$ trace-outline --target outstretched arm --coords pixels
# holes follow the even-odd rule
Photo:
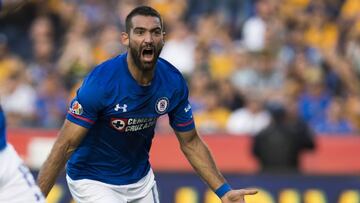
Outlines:
[[[244,203],[244,195],[250,195],[258,193],[253,189],[248,189],[232,190],[226,186],[226,182],[224,178],[218,169],[206,144],[202,140],[195,129],[185,132],[175,132],[180,143],[180,147],[186,157],[194,169],[200,176],[209,186],[212,190],[216,192],[221,199],[223,203]]]
[[[45,196],[47,196],[54,184],[59,174],[64,168],[65,164],[82,140],[86,134],[88,130],[85,128],[71,122],[67,120],[65,120],[64,124],[59,133],[59,135],[47,159],[44,163],[38,175],[37,182],[41,190]]]

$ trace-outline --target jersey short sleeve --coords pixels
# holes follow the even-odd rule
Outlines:
[[[0,105],[0,151],[5,148],[6,144],[6,125],[5,116],[3,111]]]
[[[104,92],[102,87],[97,80],[93,80],[94,76],[90,75],[84,82],[77,92],[75,98],[71,101],[68,113],[66,118],[70,121],[86,128],[90,128],[96,121],[99,113],[103,107]]]
[[[178,96],[180,99],[178,104],[173,110],[168,113],[171,127],[176,131],[184,132],[187,131],[191,130],[196,127],[195,126],[193,118],[191,106],[188,100],[188,89],[185,82],[184,80],[181,91]]]

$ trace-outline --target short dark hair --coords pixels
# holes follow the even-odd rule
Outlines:
[[[132,22],[131,21],[133,17],[138,15],[145,16],[149,16],[158,17],[160,21],[161,25],[162,28],[163,26],[163,22],[160,14],[154,8],[147,6],[141,6],[134,8],[127,16],[125,22],[125,24],[126,32],[129,33],[132,26]]]

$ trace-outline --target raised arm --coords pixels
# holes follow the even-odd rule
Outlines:
[[[60,131],[57,139],[53,146],[53,147],[47,159],[44,163],[38,175],[37,182],[41,190],[45,196],[47,196],[54,184],[59,174],[64,168],[65,164],[72,154],[76,149],[88,131],[87,128],[82,127],[67,120],[65,120],[64,124]]]
[[[184,154],[194,169],[200,176],[209,186],[221,199],[223,203],[244,203],[244,195],[250,195],[258,193],[253,189],[248,189],[232,190],[218,169],[206,144],[202,140],[195,129],[185,132],[175,132],[179,141],[181,149]]]

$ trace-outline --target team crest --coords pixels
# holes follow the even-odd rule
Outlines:
[[[69,109],[71,113],[75,114],[76,115],[81,115],[83,113],[83,109],[81,105],[78,101],[74,101],[70,109]]]
[[[119,131],[124,131],[127,124],[127,119],[112,118],[111,121],[111,126],[115,129]]]
[[[155,106],[155,109],[157,113],[161,114],[165,113],[168,108],[169,105],[169,101],[167,97],[163,97],[159,99],[158,99]]]

